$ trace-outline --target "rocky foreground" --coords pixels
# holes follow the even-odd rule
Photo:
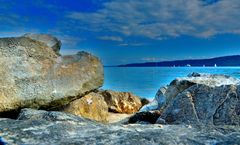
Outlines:
[[[153,101],[149,103],[147,99],[140,98],[130,93],[107,90],[99,90],[103,83],[103,68],[99,59],[91,54],[84,52],[80,52],[74,55],[62,56],[59,53],[61,45],[61,41],[50,35],[27,34],[23,36],[12,38],[0,38],[0,144],[93,144],[207,144],[240,144],[240,80],[224,75],[214,75],[193,73],[183,78],[178,78],[174,80],[167,86],[160,88]]]
[[[44,145],[49,144],[60,144],[64,145],[69,144],[96,144],[103,145],[107,144],[111,145],[122,144],[127,144],[131,145],[136,144],[146,144],[150,145],[155,144],[195,144],[193,145],[202,144],[239,144],[240,140],[240,128],[233,126],[200,126],[178,125],[162,125],[156,124],[152,125],[134,124],[130,125],[118,124],[110,124],[112,125],[101,124],[79,117],[73,115],[60,112],[48,112],[39,110],[25,109],[19,114],[18,120],[4,119],[0,119],[0,135],[2,138],[2,142],[10,144],[40,144]]]

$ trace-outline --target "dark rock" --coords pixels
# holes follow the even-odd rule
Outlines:
[[[202,75],[200,73],[194,72],[190,74],[189,73],[188,77],[200,77]]]
[[[149,100],[145,98],[141,98],[141,102],[142,106],[149,104],[151,102]]]
[[[158,111],[152,111],[150,112],[141,112],[137,113],[129,118],[128,123],[135,123],[144,122],[148,122],[154,124],[156,122],[160,115],[160,112]]]

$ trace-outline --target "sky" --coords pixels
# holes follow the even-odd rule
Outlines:
[[[157,61],[184,59],[206,58],[229,55],[236,55],[240,54],[240,0],[68,0],[66,1],[60,0],[0,0],[0,37],[20,36],[26,33],[37,33],[52,34],[61,40],[63,44],[61,51],[62,55],[69,54],[73,54],[79,51],[87,51],[99,57],[102,61],[104,65],[110,65],[140,62]]]

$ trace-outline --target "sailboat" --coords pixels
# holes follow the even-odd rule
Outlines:
[[[215,64],[214,67],[217,67],[217,64]]]

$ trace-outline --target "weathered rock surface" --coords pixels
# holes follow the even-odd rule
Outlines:
[[[60,40],[59,40],[55,37],[51,35],[41,34],[33,34],[29,33],[22,36],[25,37],[32,39],[33,40],[35,40],[43,43],[54,50],[58,55],[61,47],[61,45],[62,45]]]
[[[0,116],[4,112],[18,110],[25,107],[34,108],[41,108],[52,109],[67,104],[71,101],[78,98],[87,92],[99,88],[103,83],[103,69],[99,59],[85,52],[80,52],[76,55],[60,56],[44,43],[25,37],[19,37],[15,38],[0,38],[0,111]]]
[[[73,115],[60,112],[53,112],[39,111],[28,109],[24,109],[20,115],[18,120],[4,119],[0,119],[0,135],[5,143],[12,144],[57,144],[96,144],[103,145],[107,144],[111,145],[122,144],[184,144],[239,144],[240,140],[240,128],[233,126],[221,126],[217,127],[201,126],[172,125],[135,125],[137,124],[129,125],[123,125],[119,124],[111,125],[104,125],[79,117]]]
[[[96,93],[92,92],[93,93],[88,94],[83,97],[79,99],[75,100],[69,104],[65,107],[64,107],[63,111],[66,112],[76,115],[102,122],[107,122],[108,120],[108,107],[102,96]]]
[[[119,92],[107,90],[99,92],[104,98],[108,106],[110,112],[120,113],[124,113],[131,114],[137,112],[142,106],[141,99],[138,97],[130,93],[126,92]]]
[[[209,75],[205,74],[197,75],[189,75],[188,77],[182,78],[177,79],[170,83],[170,85],[164,88],[161,88],[157,94],[154,101],[148,105],[147,105],[140,111],[146,111],[160,109],[162,113],[160,117],[170,124],[179,124],[183,123],[190,124],[198,124],[221,125],[240,125],[240,81],[231,77],[222,75]]]
[[[137,112],[142,105],[142,101],[144,103],[148,103],[148,99],[143,99],[134,95],[130,93],[112,91],[108,90],[97,90],[93,92],[90,92],[92,93],[86,95],[81,98],[74,101],[67,105],[62,108],[58,110],[74,114],[80,116],[95,120],[96,121],[112,123],[115,123],[126,119],[133,115],[133,113]]]

